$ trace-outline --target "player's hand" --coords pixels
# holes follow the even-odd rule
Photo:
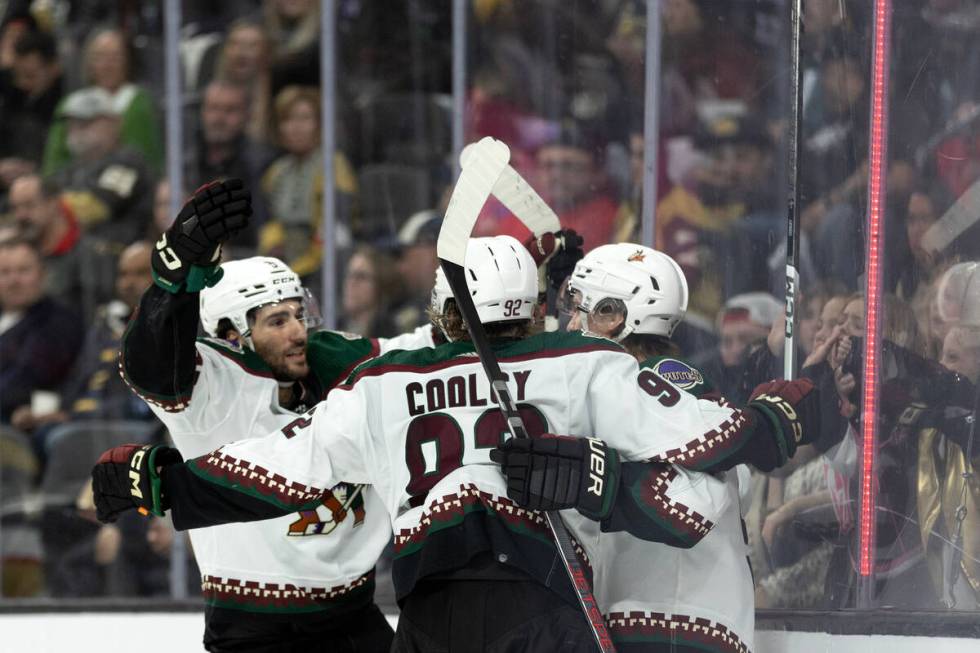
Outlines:
[[[792,457],[798,446],[811,443],[818,438],[820,431],[820,416],[819,395],[810,379],[800,378],[792,381],[774,380],[761,384],[755,388],[751,394],[748,405],[760,410],[777,421],[788,448],[787,458]]]
[[[252,213],[250,192],[240,179],[229,179],[208,184],[199,188],[183,207],[172,225],[156,243],[151,260],[154,279],[157,285],[170,292],[196,292],[220,280],[220,245],[245,228]]]
[[[128,444],[115,447],[103,453],[92,470],[92,487],[97,519],[104,523],[114,522],[122,512],[136,508],[142,515],[155,514],[162,517],[168,506],[163,495],[157,468],[182,462],[182,457],[176,449],[164,446]]]
[[[572,273],[578,261],[584,257],[583,245],[585,240],[573,230],[566,229],[556,233],[556,238],[558,245],[557,250],[547,263],[547,279],[553,289],[558,290],[562,284]]]
[[[523,507],[538,510],[555,510],[576,508],[585,516],[598,521],[608,516],[613,506],[619,482],[619,454],[600,440],[595,439],[545,434],[541,437],[526,439],[510,439],[490,452],[491,460],[500,464],[507,481],[507,496]]]

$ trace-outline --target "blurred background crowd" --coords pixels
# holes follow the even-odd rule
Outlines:
[[[0,544],[4,597],[169,596],[172,532],[166,520],[133,518],[107,527],[96,523],[81,491],[97,453],[116,442],[164,439],[163,428],[117,375],[118,341],[150,275],[149,248],[171,221],[170,198],[217,178],[242,177],[254,192],[255,220],[224,253],[229,259],[263,253],[281,258],[319,295],[335,295],[338,328],[374,337],[397,335],[423,323],[436,265],[435,241],[453,180],[452,28],[450,0],[335,1],[337,32],[328,36],[337,54],[335,152],[321,149],[320,6],[316,0],[201,0],[184,3],[180,45],[184,188],[171,188],[165,175],[162,4],[125,0],[11,0],[0,4]],[[662,0],[656,22],[639,0],[472,0],[467,6],[465,142],[492,135],[511,146],[512,162],[590,249],[606,242],[641,241],[645,113],[657,112],[655,246],[678,260],[692,289],[687,318],[675,336],[684,354],[734,402],[744,401],[755,383],[781,374],[790,102],[788,1]],[[913,0],[893,3],[884,238],[875,566],[880,606],[977,610],[980,594],[980,480],[964,477],[980,453],[970,429],[980,362],[980,234],[968,218],[980,216],[980,4],[975,0]],[[848,0],[804,0],[800,196],[802,301],[797,306],[800,365],[824,390],[823,436],[775,474],[745,477],[744,508],[759,607],[834,609],[855,606],[862,370],[870,91],[871,3]],[[658,107],[644,104],[645,37],[649,25],[660,26]],[[526,234],[502,205],[490,201],[477,224],[478,234]],[[969,227],[938,247],[934,225],[958,206]],[[337,247],[338,287],[322,288],[323,242]],[[322,229],[324,189],[334,187],[336,231]],[[324,182],[323,156],[332,156],[335,179]],[[188,593],[196,596],[196,574],[188,557]]]

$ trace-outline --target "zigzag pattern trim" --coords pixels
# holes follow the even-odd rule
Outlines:
[[[424,540],[434,521],[446,521],[465,514],[466,508],[478,504],[484,504],[506,519],[510,518],[523,523],[534,530],[547,532],[547,521],[540,512],[523,508],[509,500],[481,490],[474,484],[460,485],[457,493],[444,495],[440,500],[428,506],[422,514],[419,524],[409,529],[403,529],[394,535],[396,551],[410,544]]]
[[[705,650],[720,653],[752,653],[742,640],[724,625],[708,619],[679,614],[667,615],[663,613],[636,611],[626,612],[615,612],[604,614],[607,624],[614,639],[628,639],[632,641],[639,639],[661,642],[690,642]]]
[[[275,474],[261,466],[224,454],[221,448],[195,460],[195,462],[205,468],[207,472],[224,479],[232,479],[246,489],[254,489],[263,495],[272,495],[286,504],[304,505],[316,500],[325,494],[325,490],[291,481],[279,474]]]
[[[683,504],[668,497],[667,492],[670,482],[679,474],[674,468],[668,467],[656,475],[643,494],[648,504],[685,533],[699,540],[708,534],[714,526],[712,522],[696,511]]]
[[[343,599],[355,590],[373,582],[375,573],[373,570],[345,584],[332,587],[306,587],[288,584],[267,583],[206,575],[202,575],[201,583],[202,591],[206,600],[227,602],[265,605],[278,608],[301,607]]]
[[[742,411],[736,411],[734,418],[723,422],[718,428],[706,433],[701,437],[690,441],[682,447],[666,451],[663,455],[656,458],[660,461],[674,463],[692,469],[698,469],[699,464],[709,464],[723,457],[724,452],[731,449],[737,441],[737,437],[750,427],[749,421]]]

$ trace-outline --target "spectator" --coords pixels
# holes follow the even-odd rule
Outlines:
[[[398,333],[405,333],[427,322],[426,312],[431,302],[431,294],[439,264],[436,248],[436,243],[442,223],[442,217],[436,210],[425,210],[410,216],[397,234],[397,272],[403,287],[403,295],[391,310]]]
[[[151,244],[144,241],[137,241],[125,249],[119,258],[116,280],[116,298],[100,308],[88,331],[84,345],[70,376],[66,381],[60,404],[64,409],[47,412],[33,410],[31,406],[20,406],[12,416],[12,424],[22,431],[34,433],[36,448],[41,451],[50,426],[71,420],[88,419],[119,420],[125,419],[152,420],[152,415],[144,402],[133,394],[117,372],[117,354],[123,333],[130,317],[137,307],[142,293],[152,282],[150,267]]]
[[[980,486],[967,481],[969,472],[975,470],[980,454],[975,442],[972,461],[965,456],[969,446],[963,435],[970,437],[969,428],[955,428],[970,411],[960,406],[943,406],[943,418],[938,428],[926,428],[919,432],[918,453],[918,485],[917,508],[922,541],[936,594],[942,600],[951,600],[955,608],[969,610],[980,604],[980,592],[977,581],[980,576]],[[940,362],[944,367],[965,377],[976,387],[980,379],[980,329],[973,325],[952,327],[945,339]],[[957,569],[950,569],[953,556],[952,546],[963,546],[961,567]],[[966,505],[965,517],[959,526],[957,511],[960,505]],[[962,542],[956,542],[957,534],[962,536]],[[951,572],[956,580],[949,581]]]
[[[318,55],[319,43],[319,19],[320,3],[313,0],[263,0],[262,20],[268,31],[272,45],[273,67],[273,94],[289,85],[316,83],[319,67]]]
[[[565,123],[560,133],[541,146],[536,155],[536,161],[539,190],[543,198],[557,213],[563,228],[574,230],[584,238],[584,251],[612,241],[616,224],[617,204],[609,189],[599,158],[600,146],[575,123]],[[483,212],[474,232],[475,236],[504,234],[513,236],[523,242],[531,235],[523,224],[505,210],[501,211],[503,205],[495,204]]]
[[[907,304],[892,295],[882,297],[882,338],[879,377],[878,436],[875,455],[877,484],[876,537],[874,559],[878,595],[884,605],[912,608],[930,605],[930,598],[922,589],[929,587],[928,572],[922,557],[922,545],[915,519],[916,478],[915,474],[918,446],[916,440],[917,420],[907,411],[912,405],[926,401],[938,384],[934,369],[921,356],[923,349],[915,318]],[[856,296],[844,307],[842,336],[831,359],[840,403],[840,413],[850,420],[851,426],[844,432],[835,434],[841,451],[852,450],[858,453],[865,444],[864,431],[860,426],[863,361],[863,342],[853,340],[864,333],[865,303],[863,296]],[[828,577],[828,607],[837,608],[853,604],[858,574],[855,561],[859,538],[855,522],[856,500],[861,490],[861,475],[853,472],[852,464],[838,465],[830,487],[840,531],[849,545],[835,551]],[[832,437],[817,443],[822,452],[837,444]]]
[[[392,297],[397,295],[398,276],[392,261],[387,257],[368,245],[356,248],[348,263],[343,288],[342,306],[344,314],[341,327],[342,330],[370,337],[391,337],[400,333],[395,324],[389,309]]]
[[[12,216],[23,236],[37,246],[44,258],[46,270],[45,290],[48,295],[66,305],[72,306],[86,321],[90,320],[96,306],[111,297],[112,262],[106,243],[81,231],[78,221],[73,212],[60,196],[59,188],[50,180],[42,180],[36,173],[16,178],[10,189],[8,200]]]
[[[760,89],[760,80],[766,77],[763,63],[744,41],[738,31],[724,24],[724,15],[718,15],[718,5],[694,0],[670,0],[663,4],[663,59],[664,79],[674,88],[682,82],[682,90],[674,90],[671,96],[684,104],[702,105],[715,100],[739,100],[746,102],[756,98]],[[694,115],[686,113],[691,122],[685,123],[680,115],[669,118],[671,124],[683,129],[692,129]]]
[[[259,254],[283,259],[300,277],[308,277],[320,268],[322,249],[323,154],[321,149],[320,94],[316,88],[291,86],[281,91],[276,98],[275,107],[278,143],[286,152],[271,164],[262,179],[262,189],[267,199],[269,219],[260,233]],[[337,230],[332,237],[340,244],[346,246],[350,239],[348,228],[353,197],[357,190],[355,173],[347,160],[340,152],[333,154],[335,175]]]
[[[773,323],[783,312],[783,305],[768,293],[755,292],[731,297],[718,315],[717,326],[720,339],[717,350],[702,353],[694,358],[694,365],[714,382],[721,395],[736,403],[744,403],[749,399],[741,385],[744,361],[754,347],[765,343]]]
[[[198,78],[201,88],[214,79],[220,79],[248,88],[250,97],[249,118],[246,133],[249,138],[263,142],[270,141],[272,98],[270,88],[271,45],[269,36],[264,25],[253,18],[238,18],[228,27],[227,34],[219,46],[219,52],[213,63],[213,70],[203,72]]]
[[[205,87],[198,128],[194,134],[195,144],[186,149],[185,168],[185,183],[188,188],[196,188],[217,179],[242,178],[248,188],[259,188],[261,175],[272,159],[273,153],[268,147],[248,137],[245,131],[249,119],[248,110],[249,102],[248,91],[245,87],[223,80],[214,80]],[[265,206],[259,194],[253,194],[253,218],[248,228],[238,235],[232,244],[255,247],[258,230],[268,217]]]
[[[165,178],[158,181],[155,188],[153,198],[153,212],[151,224],[148,226],[146,239],[154,244],[160,237],[171,225],[175,217],[175,213],[171,210],[170,201],[170,182]],[[190,195],[185,190],[178,199],[178,206]]]
[[[129,81],[132,72],[125,36],[119,30],[108,28],[92,31],[85,45],[83,55],[88,82],[96,89],[101,89],[107,96],[115,113],[120,119],[119,142],[138,152],[154,172],[162,169],[163,151],[160,128],[150,95],[141,87]],[[57,118],[48,135],[42,171],[47,175],[60,171],[72,162],[74,154],[71,150],[67,121],[70,117],[65,113],[63,104],[56,113]]]
[[[16,177],[38,170],[41,163],[46,135],[62,95],[62,73],[54,37],[43,32],[27,32],[14,45],[13,65],[10,69],[0,71],[0,183],[6,189]]]
[[[769,251],[771,215],[766,213],[764,201],[757,191],[748,192],[757,181],[771,173],[771,144],[763,126],[750,119],[734,117],[724,117],[704,123],[694,142],[705,155],[692,171],[693,179],[690,184],[678,184],[657,204],[656,241],[662,250],[676,260],[683,270],[691,289],[688,315],[691,320],[709,323],[717,315],[727,297],[768,287],[766,261]],[[744,219],[750,210],[757,211],[757,219],[750,223]],[[754,239],[755,249],[750,248]]]
[[[57,392],[68,374],[81,346],[82,330],[78,328],[78,316],[45,295],[43,288],[45,271],[41,253],[29,241],[16,239],[0,243],[0,360],[4,361],[0,375],[0,421],[8,424],[15,409],[32,403],[36,391],[52,393]]]
[[[112,98],[101,88],[91,87],[73,93],[61,104],[60,115],[66,122],[66,137],[71,156],[67,164],[52,178],[62,189],[62,199],[73,213],[84,231],[99,236],[112,243],[124,246],[144,234],[150,213],[152,181],[144,159],[140,153],[121,142],[121,120]]]

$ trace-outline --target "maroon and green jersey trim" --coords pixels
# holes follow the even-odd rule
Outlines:
[[[743,641],[724,625],[707,619],[680,614],[668,614],[652,612],[632,611],[627,613],[613,612],[604,615],[612,638],[620,651],[627,653],[634,651],[648,653],[752,653]]]
[[[354,610],[370,603],[373,599],[375,587],[375,572],[372,570],[346,584],[332,587],[310,587],[226,578],[202,574],[202,593],[206,604],[217,608],[267,614],[299,614],[306,613],[329,614],[340,614]]]
[[[455,366],[478,362],[473,344],[467,340],[416,350],[396,350],[368,361],[355,369],[347,381],[346,385],[352,385],[362,378],[393,372],[427,373]],[[617,343],[606,339],[582,334],[578,332],[546,332],[525,338],[493,342],[492,347],[500,362],[519,362],[542,358],[555,358],[568,355],[598,351],[625,352]]]
[[[324,489],[304,485],[291,481],[260,466],[229,456],[220,449],[186,462],[187,468],[194,474],[209,483],[245,494],[266,502],[287,513],[313,509],[320,504],[328,491]]]
[[[660,468],[654,467],[646,469],[646,473],[628,488],[634,503],[651,523],[658,525],[664,534],[669,534],[674,541],[663,540],[675,546],[692,547],[710,532],[714,524],[696,511],[681,503],[670,499],[666,493],[671,482],[679,473],[672,467]]]

